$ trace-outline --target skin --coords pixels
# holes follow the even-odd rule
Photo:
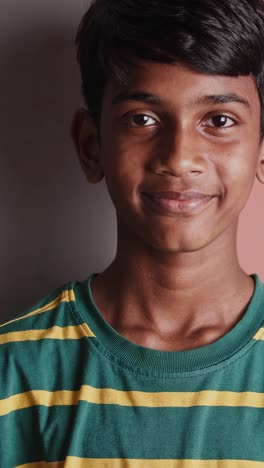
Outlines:
[[[96,184],[104,177],[117,214],[118,240],[116,256],[112,264],[93,280],[92,289],[94,300],[105,319],[123,336],[139,345],[165,351],[185,350],[206,345],[215,341],[229,331],[242,318],[254,291],[254,280],[244,272],[239,263],[236,244],[239,216],[248,199],[256,177],[264,184],[264,144],[260,137],[260,101],[253,77],[234,77],[206,75],[192,70],[186,66],[140,62],[139,66],[130,71],[128,87],[123,87],[112,81],[107,84],[103,99],[99,140],[95,124],[86,111],[82,109],[75,114],[72,127],[72,136],[83,168],[89,181]],[[195,213],[178,213],[158,212],[147,202],[142,192],[151,191],[179,191],[194,190],[215,196],[207,206]],[[230,102],[218,103],[207,96],[234,96]],[[147,99],[134,93],[149,93],[155,98]]]

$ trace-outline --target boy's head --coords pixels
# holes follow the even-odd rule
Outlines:
[[[238,217],[248,198],[256,175],[264,184],[264,2],[260,0],[96,0],[84,17],[77,36],[78,53],[87,110],[78,111],[73,122],[72,133],[82,165],[90,182],[98,182],[105,176],[108,190],[116,208],[120,238],[143,239],[144,244],[163,252],[194,252],[220,238],[222,248],[235,245]]]

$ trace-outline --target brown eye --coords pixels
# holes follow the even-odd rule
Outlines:
[[[235,125],[235,120],[225,115],[217,115],[212,117],[206,122],[208,122],[207,125],[211,127],[220,128],[229,128]]]
[[[137,114],[132,116],[131,116],[129,120],[130,120],[131,124],[136,127],[144,127],[151,126],[156,124],[156,120],[152,117],[148,115],[142,114]]]

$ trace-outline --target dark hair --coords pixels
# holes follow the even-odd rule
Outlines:
[[[183,63],[198,71],[208,74],[220,74],[229,76],[250,75],[254,76],[259,94],[262,110],[261,131],[264,136],[264,0],[94,0],[88,11],[84,16],[79,27],[76,39],[78,61],[81,69],[83,95],[88,109],[95,120],[99,124],[104,89],[107,81],[112,78],[124,84],[127,80],[129,66],[138,59],[142,59],[164,63]]]

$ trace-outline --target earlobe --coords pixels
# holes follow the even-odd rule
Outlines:
[[[80,109],[74,115],[71,127],[71,137],[78,155],[81,166],[84,171],[88,181],[91,183],[98,183],[103,179],[104,175],[100,162],[100,152],[98,140],[97,129],[94,121],[86,109]]]
[[[264,142],[263,140],[261,147],[258,164],[257,169],[256,176],[260,183],[264,184]]]

